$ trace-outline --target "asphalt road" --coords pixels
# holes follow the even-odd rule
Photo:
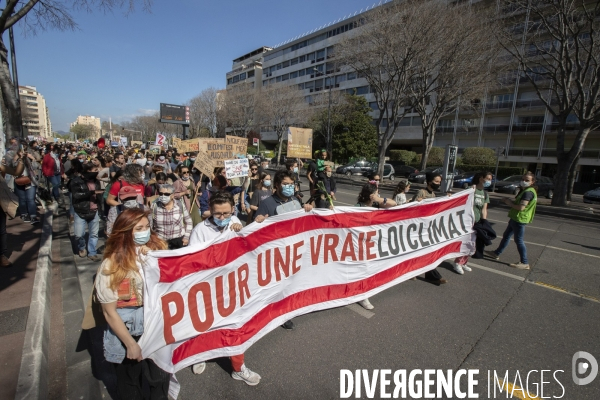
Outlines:
[[[500,260],[471,260],[473,271],[461,276],[452,271],[448,262],[438,268],[449,283],[438,287],[422,280],[404,282],[371,298],[374,310],[368,313],[356,305],[323,311],[295,318],[296,329],[290,332],[280,328],[268,334],[246,352],[246,366],[262,375],[261,383],[253,388],[230,377],[230,362],[225,359],[209,361],[205,372],[199,376],[193,375],[190,369],[181,370],[177,375],[182,387],[180,399],[340,399],[340,369],[367,369],[371,375],[375,369],[405,370],[424,369],[440,369],[444,370],[479,369],[478,382],[475,392],[482,398],[507,398],[505,393],[488,393],[488,371],[502,377],[509,370],[508,381],[518,387],[528,387],[531,395],[539,391],[540,381],[544,380],[544,398],[600,399],[600,377],[587,386],[575,385],[571,376],[573,354],[583,350],[600,359],[600,224],[537,216],[524,233],[532,270],[523,271],[510,268],[508,264],[519,260],[516,245],[512,242]],[[355,205],[358,186],[339,185],[336,205]],[[506,210],[491,208],[488,217],[500,237],[508,221]],[[521,391],[515,391],[515,398],[524,398]],[[381,397],[378,385],[375,398]],[[501,242],[499,237],[489,249]],[[362,398],[367,398],[363,387]],[[518,370],[520,379],[514,378]]]

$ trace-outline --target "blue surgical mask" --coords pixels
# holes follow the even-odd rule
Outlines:
[[[487,188],[491,186],[492,182],[490,181],[485,181],[484,184],[484,188]]]
[[[271,180],[264,180],[263,182],[263,186],[266,187],[270,187],[271,185]]]
[[[146,230],[148,231],[134,232],[134,243],[138,245],[145,245],[150,240],[151,234],[151,230]]]
[[[295,167],[293,171],[294,173],[298,173],[298,167]]]
[[[295,191],[294,184],[291,184],[287,185],[283,185],[282,188],[282,192],[283,196],[288,197],[289,197],[293,196]]]
[[[213,219],[215,223],[219,228],[222,228],[227,227],[231,220],[231,217],[229,217],[221,220],[222,219],[217,218],[213,218]]]

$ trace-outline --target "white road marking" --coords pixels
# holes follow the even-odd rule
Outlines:
[[[354,206],[357,204],[352,204],[343,202],[336,200],[334,200],[334,203],[337,203],[350,206]]]
[[[537,229],[541,230],[545,230],[553,232],[555,232],[558,230],[552,229],[544,228],[528,225],[527,228]],[[499,223],[509,224],[507,223],[509,222],[505,221],[497,220],[489,219],[489,218],[486,220]]]
[[[375,313],[365,309],[361,306],[355,303],[348,305],[345,307],[351,310],[368,319],[369,319],[375,315]]]
[[[596,258],[600,258],[600,256],[588,254],[586,253],[575,251],[561,248],[542,244],[530,242],[527,242],[526,240],[525,244],[527,244],[545,247],[551,249],[553,249],[572,253],[587,256]]]
[[[468,262],[468,265],[472,267],[490,272],[507,277],[540,287],[552,290],[575,297],[576,297],[597,303],[600,303],[598,300],[592,297],[575,293],[570,292],[566,290],[546,284],[545,283],[532,281],[520,276],[508,273],[483,266]]]

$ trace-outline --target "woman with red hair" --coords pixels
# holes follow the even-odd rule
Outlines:
[[[150,359],[143,359],[141,349],[137,342],[143,333],[143,315],[144,278],[143,267],[145,256],[149,250],[167,250],[167,244],[151,231],[148,213],[138,208],[124,210],[117,218],[113,226],[112,232],[107,241],[103,261],[96,276],[95,285],[97,300],[102,304],[102,310],[108,324],[104,334],[104,352],[106,360],[115,364],[119,397],[123,399],[142,399],[142,376],[146,379],[150,387],[152,399],[168,399],[170,375],[161,369]]]

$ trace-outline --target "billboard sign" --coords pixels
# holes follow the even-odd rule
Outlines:
[[[175,105],[163,103],[160,103],[160,123],[171,123],[176,124],[189,125],[190,121],[190,111],[189,107],[181,105]]]

